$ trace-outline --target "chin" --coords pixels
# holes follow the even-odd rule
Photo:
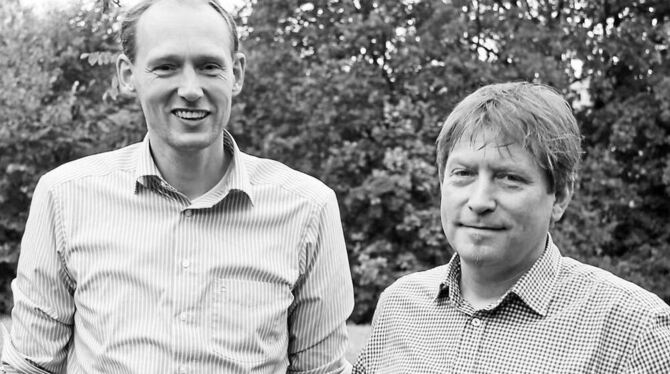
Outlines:
[[[485,264],[496,263],[500,261],[500,254],[498,249],[488,246],[480,245],[468,244],[458,246],[459,249],[455,249],[462,261],[474,264],[481,265]]]
[[[205,149],[213,145],[219,138],[219,137],[209,133],[203,134],[193,133],[195,134],[181,134],[173,138],[170,142],[171,146],[176,149],[191,150],[191,151]]]

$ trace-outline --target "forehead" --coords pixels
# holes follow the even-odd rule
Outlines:
[[[152,5],[140,18],[137,25],[137,55],[153,55],[165,53],[174,54],[174,53],[203,52],[210,54],[219,52],[230,54],[232,47],[231,43],[232,39],[231,32],[224,18],[205,1],[186,1],[164,0]]]
[[[526,168],[530,170],[541,172],[541,168],[535,156],[525,148],[521,142],[514,139],[499,132],[489,129],[477,131],[468,130],[457,140],[452,144],[452,148],[448,155],[447,162],[459,161],[463,162],[470,161],[479,161],[484,160],[490,164],[503,164],[512,165],[518,168]]]

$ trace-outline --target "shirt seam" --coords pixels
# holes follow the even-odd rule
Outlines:
[[[64,256],[68,241],[66,226],[65,228],[66,222],[64,218],[64,214],[61,201],[58,197],[54,188],[53,192],[51,192],[51,197],[53,201],[54,205],[56,222],[54,222],[56,228],[59,232],[61,240],[58,240],[58,234],[56,237],[56,246],[61,246],[60,250],[56,247],[56,254],[59,260],[60,265],[63,269],[63,271],[69,283],[67,288],[76,289],[76,282],[72,274],[67,265],[67,262]]]
[[[326,201],[309,193],[301,191],[301,188],[294,188],[286,186],[286,183],[283,183],[259,181],[257,177],[249,172],[249,169],[253,169],[255,163],[262,163],[263,161],[267,161],[281,165],[273,169],[280,173],[282,175],[289,175],[286,177],[290,178],[292,174],[298,175],[302,178],[312,179],[309,184],[319,185],[323,191],[334,192],[331,188],[324,184],[324,182],[299,171],[277,161],[253,156],[240,151],[240,160],[244,162],[249,186],[270,186],[280,188],[285,191],[301,198],[307,201],[311,204],[319,205],[321,207],[325,205]],[[282,167],[288,170],[281,170]]]
[[[325,203],[318,205],[314,204],[307,222],[304,226],[304,230],[298,243],[298,253],[302,253],[302,256],[304,264],[304,268],[300,276],[302,279],[308,270],[309,265],[308,261],[307,244],[307,239],[310,233],[316,226],[319,217],[325,206]]]
[[[54,215],[55,220],[54,225],[60,236],[56,235],[56,255],[62,268],[70,283],[68,287],[75,289],[77,284],[71,272],[67,266],[67,262],[65,256],[68,240],[66,221],[62,204],[59,193],[61,189],[69,184],[85,180],[90,178],[105,177],[118,172],[126,174],[134,168],[132,166],[128,168],[120,168],[108,170],[103,173],[92,173],[74,178],[70,178],[56,182],[49,183],[46,192],[49,198],[53,203]]]
[[[117,172],[126,174],[130,174],[135,167],[131,166],[127,168],[114,168],[107,171],[103,173],[92,173],[76,177],[71,177],[63,180],[51,182],[48,189],[49,192],[55,191],[65,185],[76,182],[91,178],[102,177],[108,176]],[[48,176],[54,178],[56,174],[49,173]],[[137,183],[136,179],[134,182]]]

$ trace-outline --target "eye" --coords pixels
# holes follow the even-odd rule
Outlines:
[[[218,74],[223,70],[222,66],[216,63],[206,63],[208,64],[204,64],[201,68],[201,70],[207,74]]]
[[[164,75],[169,74],[175,71],[176,70],[176,66],[171,64],[161,64],[152,68],[151,71],[152,72],[159,75]]]
[[[451,170],[450,175],[450,176],[458,178],[463,178],[470,177],[475,175],[475,173],[473,170],[464,168],[459,168]]]
[[[504,183],[510,185],[518,185],[523,184],[527,181],[522,177],[516,174],[510,173],[504,173],[499,175],[496,177]]]

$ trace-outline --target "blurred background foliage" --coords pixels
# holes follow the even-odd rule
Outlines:
[[[666,0],[345,0],[260,0],[248,2],[236,12],[248,61],[244,90],[236,99],[229,128],[244,151],[280,161],[323,180],[338,193],[356,296],[356,308],[350,319],[358,323],[370,321],[380,291],[402,275],[448,262],[452,251],[444,239],[439,218],[439,187],[433,146],[441,122],[460,99],[486,83],[522,80],[542,82],[560,89],[572,103],[584,134],[584,164],[576,195],[564,219],[553,230],[554,238],[565,254],[613,272],[648,289],[670,304],[670,66],[668,51],[670,36],[670,3]],[[35,182],[44,172],[73,159],[140,141],[146,129],[135,99],[119,96],[113,79],[119,9],[115,0],[76,4],[41,16],[22,8],[17,0],[0,2],[0,170],[0,313],[11,309],[10,281],[14,277],[24,226]]]

